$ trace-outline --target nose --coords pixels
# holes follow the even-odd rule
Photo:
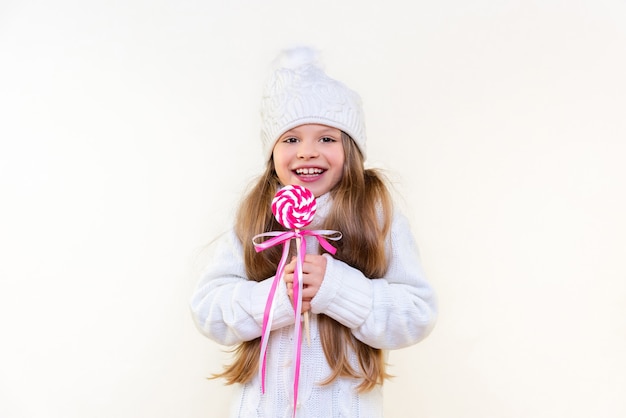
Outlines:
[[[297,155],[298,159],[305,159],[316,158],[319,154],[316,145],[315,141],[302,141],[299,145]]]

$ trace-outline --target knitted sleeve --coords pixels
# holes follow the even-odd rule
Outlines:
[[[219,239],[213,258],[202,277],[192,297],[191,304],[192,316],[200,332],[222,345],[232,345],[253,339],[261,336],[265,305],[271,286],[272,278],[257,282],[248,280],[245,271],[242,246],[233,230]],[[276,297],[276,305],[273,318],[272,329],[277,329],[292,324],[294,320],[293,309],[287,294],[285,283],[281,281],[278,286]]]
[[[418,251],[407,220],[402,214],[396,214],[393,221],[388,246],[390,257],[388,270],[384,277],[371,279],[366,277],[358,270],[327,255],[327,268],[325,277],[317,294],[311,303],[312,312],[326,314],[352,330],[354,337],[371,346],[380,349],[398,349],[417,343],[428,335],[432,328],[436,319],[436,302],[434,292],[425,277],[419,258]]]

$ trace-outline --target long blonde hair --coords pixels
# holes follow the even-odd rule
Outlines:
[[[364,168],[362,153],[348,134],[341,133],[345,156],[342,179],[331,192],[332,206],[322,228],[341,231],[344,237],[336,243],[337,252],[334,257],[361,271],[367,278],[383,277],[388,267],[386,245],[391,223],[392,209],[390,196],[382,175],[377,170]],[[253,236],[267,231],[284,229],[275,219],[271,211],[270,203],[281,184],[275,172],[273,160],[270,159],[264,172],[243,199],[237,214],[236,233],[243,246],[245,267],[249,280],[261,281],[275,274],[281,252],[280,248],[274,247],[257,254],[251,241]],[[332,372],[321,384],[329,384],[339,377],[350,377],[362,379],[358,391],[367,391],[382,383],[387,376],[382,350],[371,347],[355,338],[349,329],[326,315],[319,315],[318,322],[323,351]],[[213,376],[225,378],[228,384],[248,382],[257,374],[260,349],[260,338],[238,344],[234,349],[234,363],[225,367],[223,372]],[[360,370],[354,370],[349,361],[350,349],[356,354]]]

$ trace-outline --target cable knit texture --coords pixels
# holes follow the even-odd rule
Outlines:
[[[423,273],[415,244],[406,218],[397,212],[393,220],[390,236],[386,244],[390,255],[389,269],[384,277],[369,279],[359,271],[327,254],[327,269],[321,288],[311,303],[311,345],[303,344],[297,418],[328,417],[373,418],[382,417],[382,387],[361,394],[356,391],[359,381],[351,378],[339,378],[329,385],[318,385],[331,374],[323,352],[318,331],[318,314],[326,314],[352,330],[354,336],[368,345],[385,350],[402,348],[416,343],[428,335],[435,321],[436,311],[434,294]],[[271,281],[254,282],[246,279],[240,243],[232,230],[220,240],[212,262],[200,281],[191,302],[191,308],[197,326],[202,333],[220,344],[232,345],[259,337],[262,331],[262,318]],[[257,377],[245,385],[238,385],[238,393],[232,407],[231,418],[292,417],[293,389],[293,309],[283,282],[278,289],[276,299],[277,303],[268,347],[266,393],[261,395],[260,383]],[[311,229],[319,228],[329,208],[329,196],[325,195],[318,198],[318,211]],[[307,252],[318,252],[317,243],[308,237]],[[351,363],[358,370],[357,358],[353,353]]]
[[[299,125],[315,123],[333,127],[345,132],[355,141],[364,156],[366,139],[364,116],[360,96],[341,82],[331,78],[323,71],[319,62],[318,52],[311,48],[303,47],[284,51],[274,61],[274,70],[265,86],[261,104],[262,129],[261,136],[265,158],[269,159],[276,141],[283,133]]]

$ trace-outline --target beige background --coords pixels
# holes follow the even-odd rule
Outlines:
[[[423,344],[391,353],[392,373],[398,376],[385,387],[387,417],[454,418],[626,417],[626,199],[624,195],[626,172],[626,2],[616,0],[387,2],[339,1],[77,1],[3,1],[0,6],[0,416],[4,418],[178,418],[223,417],[231,390],[205,378],[227,358],[220,347],[198,334],[186,306],[207,254],[205,245],[228,225],[242,189],[261,168],[258,104],[267,65],[281,47],[308,42],[323,50],[327,71],[361,93],[367,116],[370,165],[387,168],[419,242],[426,271],[438,292],[441,313],[437,328]]]

